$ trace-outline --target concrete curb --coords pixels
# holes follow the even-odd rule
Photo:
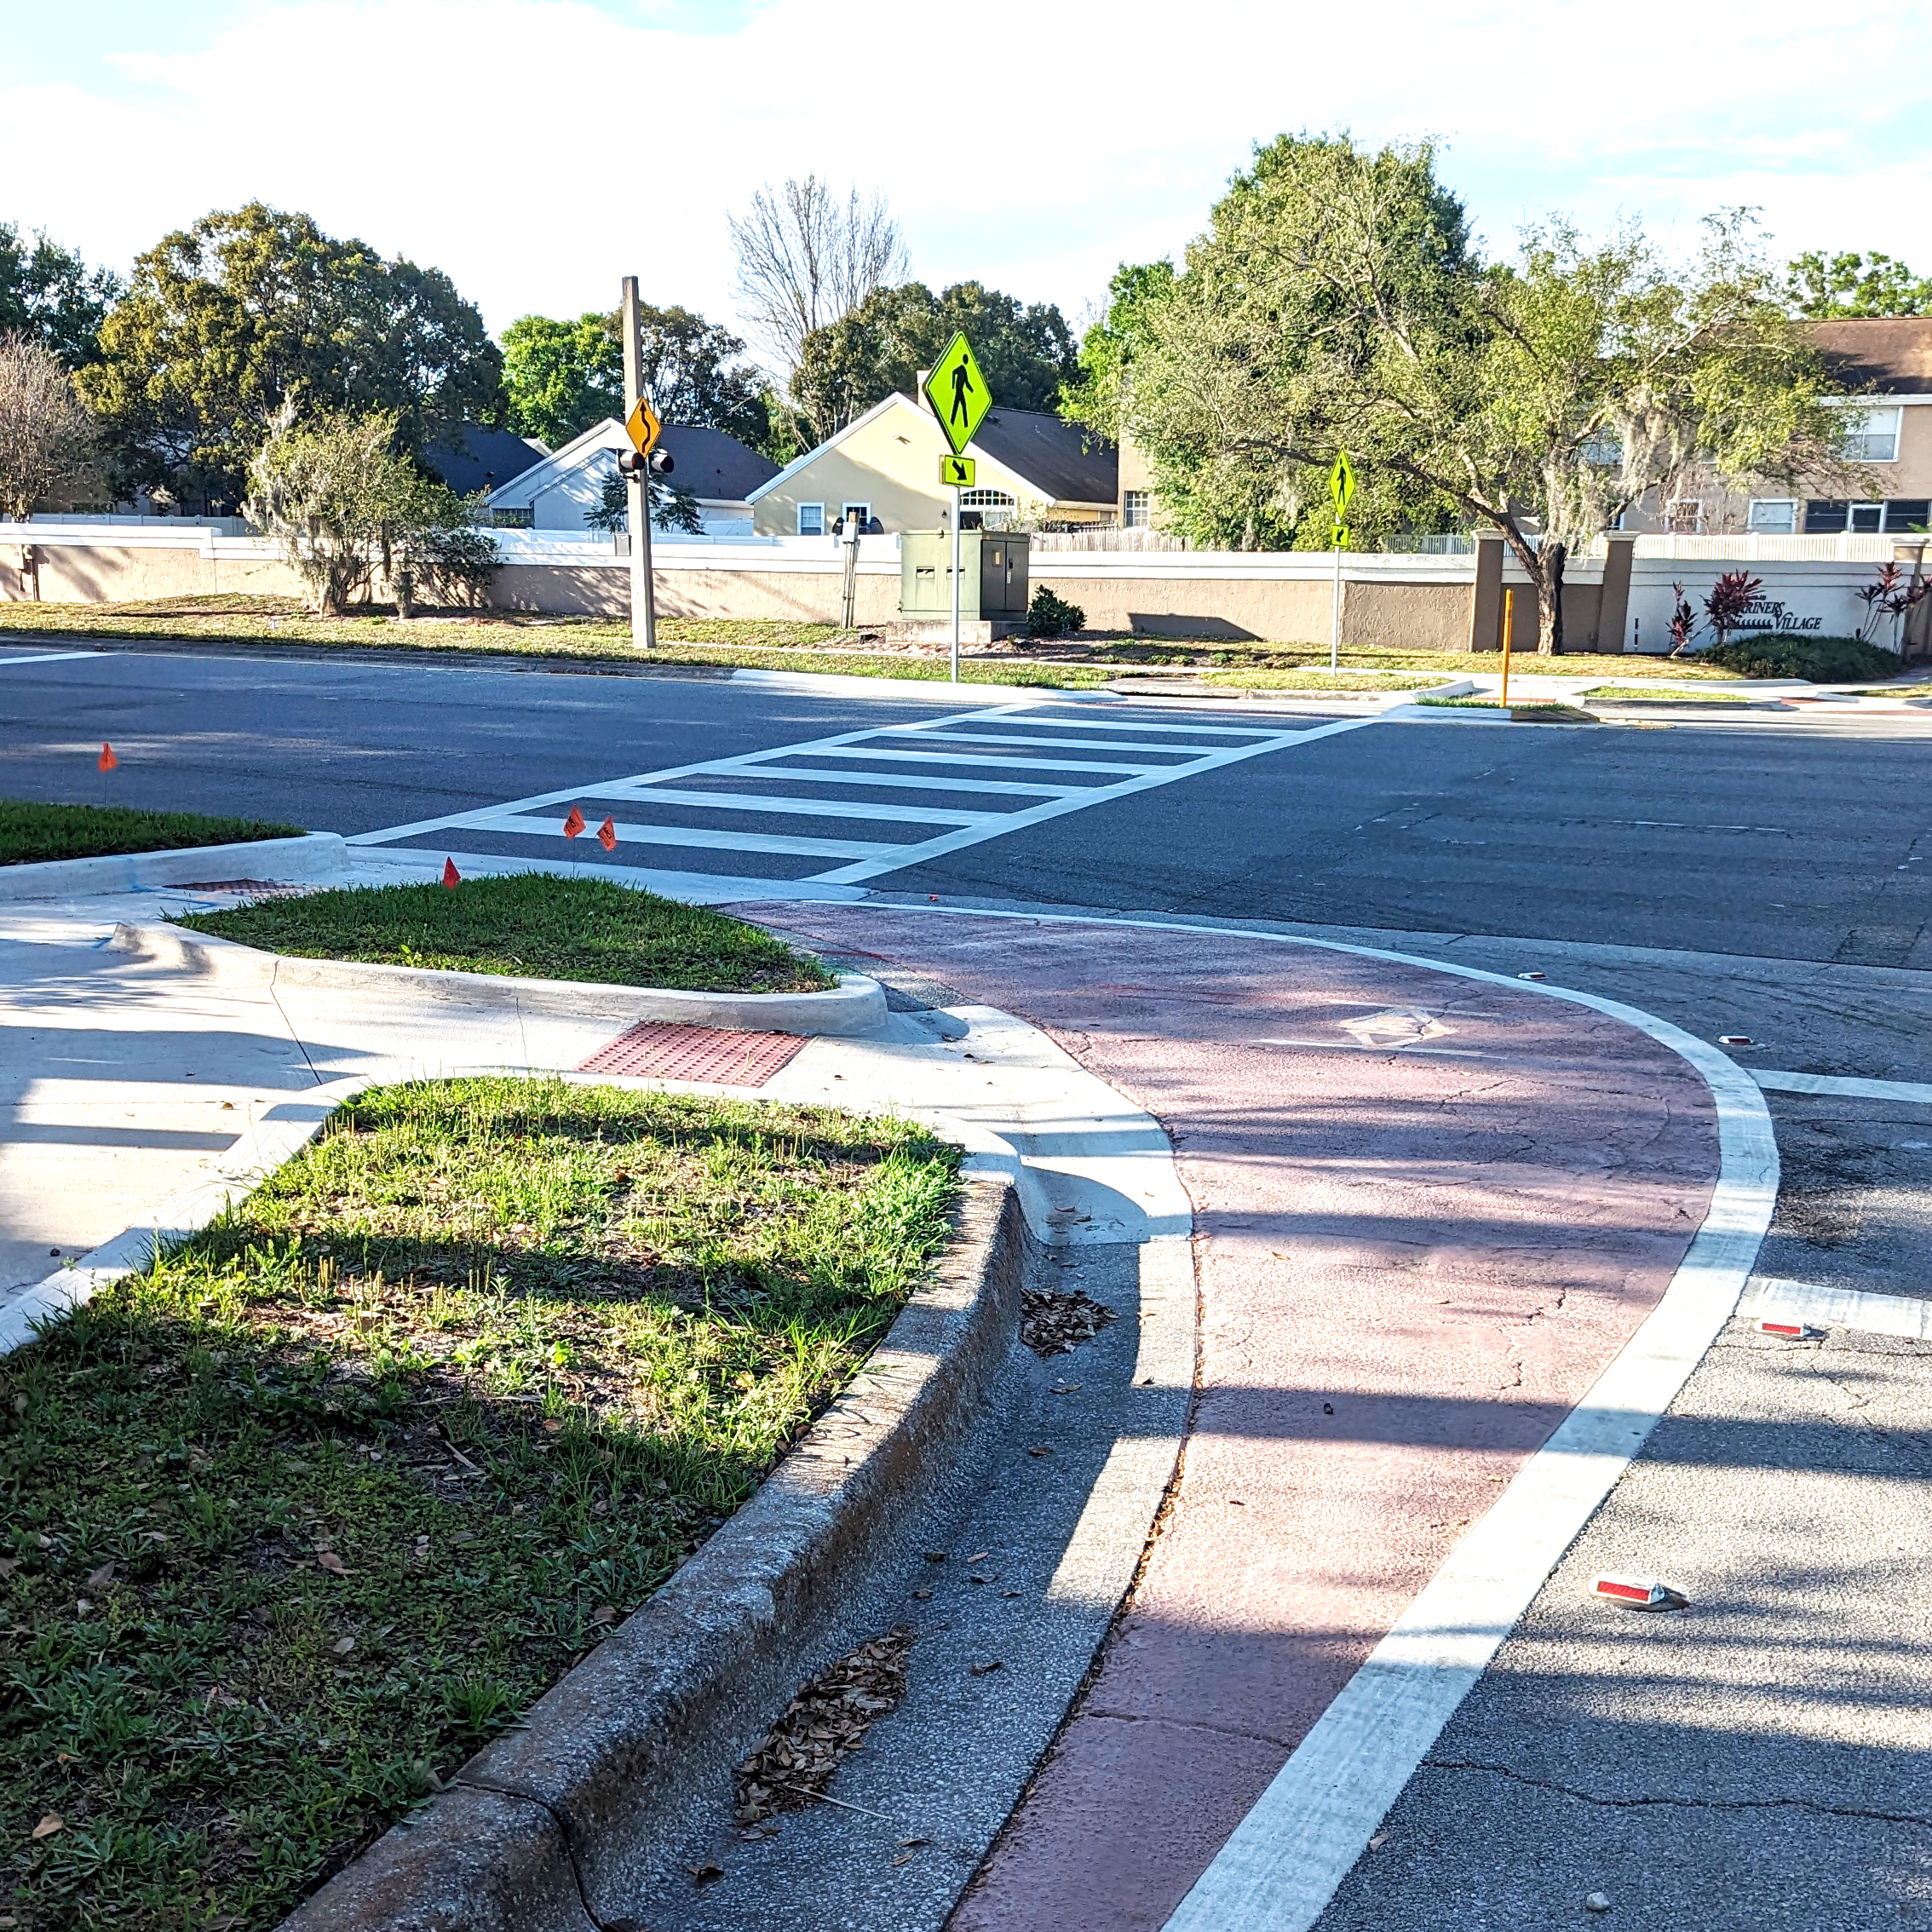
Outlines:
[[[914,1294],[859,1377],[807,1433],[759,1491],[615,1634],[541,1699],[520,1726],[478,1754],[423,1812],[395,1828],[283,1922],[294,1932],[609,1932],[619,1921],[627,1881],[683,1808],[680,1765],[717,1754],[762,1688],[757,1680],[794,1632],[836,1598],[856,1564],[981,1400],[1011,1340],[1027,1238],[1013,1185],[1002,1177],[969,1175],[955,1242],[929,1285]]]
[[[549,1017],[604,1020],[616,1025],[658,1021],[736,1030],[781,1032],[803,1036],[850,1036],[873,1033],[884,1025],[888,1010],[884,992],[876,981],[858,975],[842,975],[835,991],[803,993],[720,993],[526,978],[278,955],[175,925],[121,923],[107,942],[111,950],[229,984],[261,987],[319,987],[417,995],[428,1003],[457,1003],[470,1008],[508,1008]]]
[[[296,837],[0,867],[0,902],[116,894],[155,887],[241,877],[302,883],[338,879],[347,871],[348,855],[344,837],[336,833],[309,833]]]

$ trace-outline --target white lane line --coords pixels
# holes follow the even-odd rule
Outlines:
[[[781,794],[756,794],[653,787],[636,791],[585,796],[613,796],[626,802],[675,804],[773,814],[942,825],[963,825],[1003,821],[1005,814],[883,803],[873,801],[788,797]]]
[[[112,654],[91,651],[72,651],[66,652],[35,653],[29,655],[0,655],[0,668],[91,658]]]
[[[1339,721],[1314,728],[1272,733],[1254,742],[1232,746],[1176,767],[1141,771],[1124,782],[1083,789],[1078,793],[1009,815],[996,828],[969,829],[906,849],[902,856],[861,863],[814,876],[815,883],[856,883],[1091,806],[1131,796],[1271,751],[1298,746],[1338,733],[1362,728],[1380,722],[1373,716]]]
[[[1848,1077],[1831,1077],[1780,1071],[1752,1070],[1751,1076],[1761,1088],[1770,1091],[1872,1099],[1918,1105],[1932,1105],[1932,1084],[1879,1080]]]
[[[1838,1288],[1773,1277],[1754,1278],[1739,1304],[1739,1315],[1750,1319],[1787,1319],[1813,1325],[1932,1341],[1932,1299]]]
[[[709,828],[618,821],[614,831],[618,843],[681,847],[702,849],[856,860],[888,856],[906,848],[871,841],[824,839],[715,830]],[[470,820],[464,829],[549,837],[561,837],[554,822],[504,814]]]
[[[861,739],[878,735],[883,727],[871,726],[814,740],[783,745],[737,755],[727,760],[702,760],[606,782],[632,785],[716,773],[721,770],[740,771],[785,757],[837,751]],[[376,845],[471,825],[479,819],[507,810],[534,810],[553,803],[563,803],[589,795],[582,785],[562,788],[405,825],[348,837],[345,842],[355,846]],[[931,721],[936,726],[998,713],[970,711],[947,715]]]
[[[1606,1014],[1644,1032],[1692,1065],[1712,1091],[1717,1117],[1720,1170],[1705,1219],[1663,1297],[1598,1380],[1452,1554],[1325,1711],[1171,1916],[1163,1932],[1308,1932],[1360,1854],[1368,1839],[1572,1542],[1598,1509],[1738,1305],[1775,1206],[1780,1165],[1770,1116],[1756,1082],[1725,1053],[1665,1020],[1613,999],[1429,957],[1343,942],[1170,920],[878,905],[879,912],[1187,932],[1211,940],[1235,937],[1376,959],[1553,998]]]

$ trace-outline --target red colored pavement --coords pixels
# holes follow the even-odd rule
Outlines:
[[[1166,1125],[1193,1209],[1201,1323],[1198,1400],[1177,1489],[1092,1682],[952,1923],[956,1932],[1158,1929],[1342,1685],[1472,1522],[1596,1378],[1664,1291],[1703,1216],[1718,1165],[1714,1113],[1702,1081],[1676,1056],[1623,1023],[1543,995],[1338,953],[1228,935],[1001,920],[871,906],[745,908],[808,940],[890,959],[1032,1021]],[[1401,1051],[1383,1050],[1367,1019],[1405,1009],[1446,1030]]]

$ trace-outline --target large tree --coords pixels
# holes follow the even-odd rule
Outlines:
[[[29,242],[10,224],[0,223],[0,333],[22,335],[37,341],[70,370],[99,359],[98,332],[110,306],[123,290],[118,278],[106,269],[89,269],[78,255],[37,231]]]
[[[1537,589],[1541,649],[1562,648],[1561,589],[1567,555],[1653,489],[1666,493],[1697,465],[1728,480],[1818,474],[1837,463],[1849,421],[1826,405],[1830,386],[1742,217],[1710,224],[1698,258],[1682,267],[1665,262],[1634,226],[1592,247],[1561,221],[1527,233],[1516,262],[1485,264],[1470,243],[1460,203],[1437,182],[1429,147],[1360,149],[1345,137],[1281,137],[1234,184],[1194,244],[1136,378],[1130,415],[1136,434],[1206,502],[1262,526],[1343,450],[1364,473],[1446,501],[1465,522],[1498,530]]]
[[[43,498],[91,494],[100,485],[98,434],[76,395],[71,371],[43,342],[17,332],[0,335],[0,519],[23,520]]]
[[[564,320],[534,315],[520,318],[506,330],[503,342],[509,419],[512,428],[557,447],[608,416],[623,416],[623,359],[618,315],[615,312]],[[763,377],[743,359],[746,345],[739,336],[681,307],[643,306],[641,313],[641,367],[645,391],[665,421],[718,428],[757,447],[767,440],[768,425]]]
[[[460,297],[446,273],[325,235],[310,216],[276,211],[256,201],[233,212],[215,211],[139,256],[129,290],[101,326],[101,359],[79,374],[83,394],[113,436],[126,482],[170,487],[178,497],[214,507],[238,503],[250,463],[286,400],[307,409],[393,416],[398,447],[408,453],[458,434],[462,424],[501,419],[502,359],[474,307]]]
[[[895,390],[914,392],[921,371],[930,368],[957,330],[967,332],[996,405],[1022,411],[1050,411],[1080,368],[1073,338],[1057,306],[1022,303],[1012,296],[969,280],[935,294],[917,281],[877,290],[846,318],[807,336],[791,396],[814,440],[821,441]]]
[[[1800,255],[1788,266],[1785,283],[1785,301],[1794,313],[1807,319],[1918,316],[1932,313],[1932,279],[1917,277],[1905,263],[1883,253],[1837,252],[1830,256],[1814,250]]]

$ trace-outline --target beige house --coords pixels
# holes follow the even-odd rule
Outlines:
[[[954,492],[940,483],[940,463],[951,451],[929,408],[896,392],[749,494],[755,533],[760,536],[825,536],[855,514],[867,528],[887,533],[937,528],[951,510]],[[1096,526],[1114,522],[1119,509],[1117,453],[1088,430],[1047,414],[994,407],[965,452],[976,462],[975,487],[963,492],[962,512],[991,527],[1043,521]]]

